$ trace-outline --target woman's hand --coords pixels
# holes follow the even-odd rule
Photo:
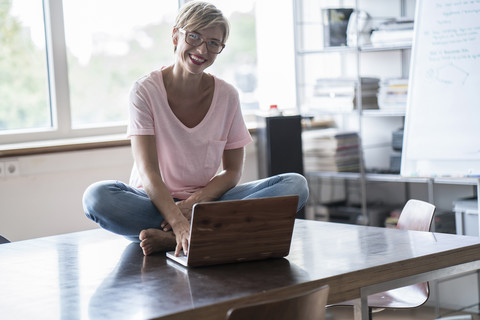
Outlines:
[[[190,224],[187,220],[187,219],[184,218],[179,221],[173,224],[172,228],[175,236],[177,245],[176,244],[175,252],[175,256],[178,256],[181,250],[183,249],[184,254],[187,255],[188,253],[189,243],[188,243],[190,232]]]
[[[176,202],[177,207],[180,209],[184,217],[189,221],[191,220],[192,210],[192,206],[188,204],[187,204],[186,200],[184,200]]]
[[[188,205],[186,201],[184,200],[180,201],[178,201],[175,203],[180,210],[182,214],[187,220],[189,222],[190,222],[192,213],[192,207]],[[161,225],[161,228],[165,231],[169,231],[173,229],[167,221],[163,221]]]

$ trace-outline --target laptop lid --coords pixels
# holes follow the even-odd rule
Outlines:
[[[200,266],[283,257],[289,254],[298,201],[298,196],[282,196],[276,197],[254,199],[208,202],[198,203],[194,205],[192,214],[188,256],[175,257],[173,252],[167,252],[167,257],[187,266]]]

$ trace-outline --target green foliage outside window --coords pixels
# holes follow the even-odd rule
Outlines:
[[[48,89],[46,59],[46,51],[36,47],[30,37],[29,30],[23,27],[17,19],[10,15],[11,5],[11,0],[0,0],[0,131],[7,130],[49,127],[51,123]]]

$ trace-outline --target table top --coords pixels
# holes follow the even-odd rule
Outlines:
[[[286,258],[197,268],[186,268],[168,260],[163,253],[144,257],[138,244],[132,243],[117,235],[98,229],[0,245],[0,311],[3,319],[43,318],[54,319],[66,318],[71,319],[90,318],[138,319],[155,318],[181,319],[195,309],[197,319],[222,319],[231,306],[263,299],[283,297],[287,292],[296,293],[326,284],[330,285],[329,304],[360,297],[360,288],[378,283],[467,262],[480,260],[480,238],[446,234],[400,230],[303,220],[296,220],[290,253]]]

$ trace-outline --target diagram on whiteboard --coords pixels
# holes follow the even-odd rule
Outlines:
[[[434,71],[430,69],[428,73],[432,75],[436,80],[445,84],[462,85],[466,83],[468,76],[469,78],[469,73],[460,67],[452,63],[439,67]]]

